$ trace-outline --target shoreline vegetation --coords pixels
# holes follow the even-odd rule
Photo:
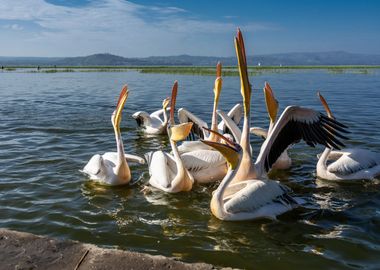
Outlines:
[[[195,75],[205,75],[203,76],[215,75],[215,67],[207,66],[1,66],[0,72],[10,72],[33,73],[46,73],[69,72],[121,72],[136,71],[141,73],[160,74],[172,74]],[[335,66],[320,65],[316,66],[248,66],[249,76],[259,75],[265,73],[285,73],[294,71],[321,70],[336,74],[344,73],[357,74],[371,74],[374,69],[380,69],[380,65],[337,65]],[[236,67],[230,66],[224,66],[222,74],[224,76],[238,76],[238,71]]]

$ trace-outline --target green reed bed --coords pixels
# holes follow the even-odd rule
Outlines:
[[[5,72],[29,72],[34,73],[38,72],[45,73],[70,72],[120,72],[137,71],[141,73],[162,74],[178,74],[191,75],[214,76],[216,71],[214,66],[61,66],[57,67],[51,66],[32,66],[8,66],[1,69]],[[252,66],[248,68],[249,75],[251,76],[260,75],[264,73],[285,73],[300,70],[323,70],[333,74],[342,74],[346,73],[355,74],[372,74],[374,69],[380,69],[380,66],[348,65],[346,66],[259,66]],[[234,66],[223,66],[222,76],[238,76],[238,69]]]

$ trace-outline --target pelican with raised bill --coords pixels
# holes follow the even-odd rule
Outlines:
[[[337,132],[330,132],[340,125],[338,122],[314,110],[297,106],[288,106],[275,124],[272,131],[262,145],[258,156],[255,162],[252,160],[252,156],[249,137],[250,133],[250,125],[251,85],[249,81],[247,67],[243,37],[239,28],[235,40],[235,45],[239,68],[239,72],[241,84],[241,91],[243,98],[244,116],[244,120],[240,144],[242,148],[242,154],[241,163],[235,172],[231,183],[236,183],[243,182],[248,179],[266,179],[268,172],[283,152],[286,149],[291,145],[303,140],[309,145],[314,147],[318,143],[330,148],[334,147],[338,149],[345,145],[337,138],[346,138],[340,134],[347,131],[342,127]]]
[[[122,117],[122,113],[124,105],[128,97],[128,91],[127,84],[122,88],[116,108],[112,115],[111,120],[114,130],[116,140],[117,152],[108,152],[102,155],[97,154],[92,157],[81,172],[85,173],[90,179],[109,185],[120,185],[129,183],[131,179],[131,172],[129,167],[127,161],[136,162],[142,164],[146,163],[144,159],[135,155],[125,154],[120,129],[120,125]]]
[[[328,148],[325,148],[324,152],[321,154],[317,164],[317,176],[322,179],[339,181],[350,180],[371,180],[380,176],[380,153],[376,153],[366,149],[354,148],[346,148],[342,150],[332,150]],[[324,97],[318,92],[318,95],[330,119],[334,119],[331,111]],[[343,128],[346,126],[340,125],[336,129]],[[326,165],[329,160],[333,160],[330,164]],[[335,130],[330,131],[335,133]]]
[[[209,130],[209,131],[220,137],[226,143],[221,143],[210,141],[202,140],[202,142],[209,146],[214,148],[218,151],[226,158],[228,165],[228,172],[218,187],[213,193],[210,205],[211,211],[214,216],[221,220],[237,221],[240,220],[248,220],[262,218],[267,218],[274,219],[279,215],[288,211],[299,205],[298,201],[290,195],[291,190],[277,181],[262,179],[247,179],[238,183],[230,184],[242,164],[243,151],[240,145],[231,141],[219,134]]]
[[[216,131],[223,133],[229,133],[233,136],[232,131],[231,132],[222,120],[218,125],[218,118],[217,112],[219,100],[222,88],[222,70],[221,63],[219,62],[216,69],[216,78],[213,91],[214,93],[214,99],[212,116],[211,125],[211,130]],[[200,118],[196,116],[192,113],[184,108],[180,108],[178,111],[178,118],[180,123],[193,122],[193,126],[191,134],[193,138],[195,133],[199,138],[215,141],[217,139],[213,134],[201,128],[204,127],[208,128],[208,124]],[[210,148],[203,144],[198,141],[186,141],[178,148],[181,153],[202,149],[206,149]],[[228,115],[235,123],[237,126],[240,122],[242,117],[242,108],[241,104],[236,104],[228,113]]]
[[[176,80],[173,86],[171,100],[170,117],[168,131],[169,139],[173,155],[160,150],[154,152],[150,152],[145,155],[148,162],[150,178],[149,183],[152,186],[163,191],[173,193],[184,191],[191,191],[194,181],[193,177],[186,168],[183,163],[177,147],[177,142],[185,139],[190,133],[192,127],[192,123],[183,123],[175,126],[174,117],[175,104],[178,86],[178,82]]]
[[[260,127],[254,127],[250,128],[250,133],[263,138],[265,140],[272,131],[275,124],[277,120],[278,108],[278,101],[275,99],[273,91],[268,82],[266,82],[263,90],[265,98],[266,106],[270,121],[268,130]],[[291,168],[292,161],[288,154],[288,149],[285,149],[280,156],[272,166],[272,169],[278,169],[283,170]]]
[[[169,110],[168,106],[169,102],[169,98],[167,98],[163,100],[162,105],[163,108],[154,112],[150,114],[144,111],[139,111],[133,114],[132,116],[136,121],[138,125],[138,126],[142,127],[143,131],[147,134],[159,135],[160,134],[166,134],[167,130],[168,119],[167,114],[167,110]]]

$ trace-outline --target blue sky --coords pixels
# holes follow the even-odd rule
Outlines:
[[[317,0],[260,1],[238,0],[229,1],[215,0],[200,1],[192,0],[142,0],[138,1],[112,0],[0,0],[0,56],[77,56],[105,52],[130,57],[189,54],[194,55],[229,56],[234,55],[233,37],[238,26],[242,29],[247,45],[248,55],[292,52],[342,51],[376,54],[380,54],[380,1],[373,0],[353,1],[333,0],[329,1]]]

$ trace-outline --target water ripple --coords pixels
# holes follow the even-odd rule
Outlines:
[[[176,257],[188,261],[204,261],[218,265],[244,268],[373,269],[380,268],[380,210],[379,181],[344,184],[320,180],[315,177],[316,156],[323,148],[310,149],[304,144],[295,145],[290,151],[294,166],[288,171],[271,172],[270,178],[279,180],[293,189],[295,195],[308,202],[305,206],[281,216],[278,221],[221,222],[210,214],[209,205],[212,192],[218,185],[196,186],[192,192],[172,195],[159,192],[144,194],[141,190],[149,179],[145,165],[131,164],[134,184],[122,187],[105,187],[92,182],[79,172],[93,154],[117,150],[110,118],[122,84],[128,83],[131,92],[123,113],[122,132],[126,152],[143,156],[146,152],[160,149],[169,150],[170,146],[166,136],[148,136],[139,130],[131,116],[137,110],[153,111],[160,108],[162,99],[170,94],[172,82],[177,79],[180,83],[177,106],[189,108],[204,119],[211,119],[211,111],[213,78],[208,76],[140,74],[136,72],[94,73],[47,74],[3,73],[0,83],[0,226],[18,230],[93,243],[106,247],[113,247]],[[252,122],[257,126],[267,126],[267,116],[261,87],[265,81],[270,81],[282,109],[289,105],[298,104],[322,110],[314,89],[320,89],[329,101],[336,117],[350,127],[351,133],[346,145],[380,149],[379,133],[380,120],[374,112],[380,111],[379,99],[380,79],[377,73],[364,76],[355,74],[330,74],[319,71],[258,75],[252,78],[254,86],[252,101]],[[227,77],[224,82],[220,103],[221,109],[229,108],[241,100],[238,77]],[[256,156],[261,143],[260,139],[252,137],[252,145]],[[25,89],[25,83],[33,87]]]

